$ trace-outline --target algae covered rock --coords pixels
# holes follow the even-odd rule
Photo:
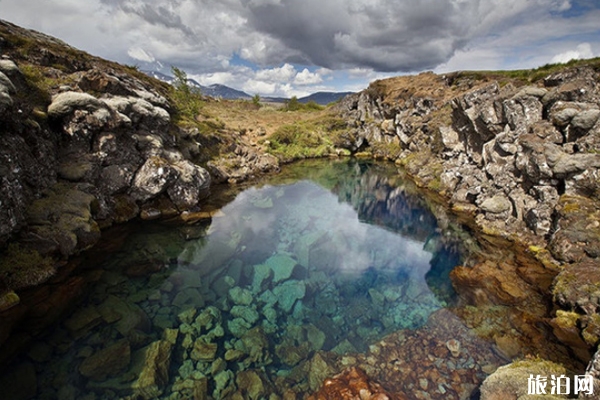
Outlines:
[[[119,374],[130,364],[130,345],[127,340],[123,339],[105,348],[98,351],[83,361],[79,367],[79,372],[86,377],[98,381],[103,380],[108,376],[114,376]]]
[[[100,230],[92,215],[92,209],[96,201],[94,196],[78,189],[75,185],[65,184],[57,184],[45,193],[45,196],[33,202],[27,210],[28,221],[30,229],[26,236],[31,243],[35,243],[40,252],[49,253],[58,251],[65,256],[71,255],[78,251],[89,248],[100,239]]]
[[[171,343],[163,340],[152,342],[149,346],[141,350],[141,354],[137,355],[142,361],[142,368],[138,378],[132,385],[135,393],[143,399],[151,399],[157,397],[162,394],[165,387],[169,380],[169,375],[168,375],[171,358],[172,347]]]

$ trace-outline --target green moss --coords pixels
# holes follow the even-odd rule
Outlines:
[[[556,315],[555,322],[564,328],[572,328],[577,326],[577,323],[580,317],[580,315],[574,312],[567,311],[563,310],[557,310]]]
[[[13,290],[17,290],[22,288],[36,285],[45,281],[55,273],[54,263],[51,258],[42,256],[35,250],[27,248],[15,243],[11,243],[0,260],[0,285]]]
[[[270,143],[269,148],[269,152],[278,157],[281,161],[286,162],[298,159],[321,157],[332,153],[332,143],[326,136],[323,131],[313,124],[304,124],[296,123],[296,124],[280,126],[269,138]]]
[[[382,158],[391,160],[395,160],[399,157],[402,152],[402,149],[399,142],[395,141],[390,143],[384,142],[378,142],[371,144],[370,149],[374,157],[378,158]]]
[[[582,331],[582,335],[587,344],[591,346],[596,347],[600,339],[600,314],[593,314],[585,318],[586,328]]]

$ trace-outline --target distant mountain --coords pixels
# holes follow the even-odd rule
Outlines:
[[[204,86],[192,79],[188,79],[188,83],[190,86],[199,88],[202,94],[215,98],[230,99],[250,99],[253,97],[246,93],[224,85],[216,84],[208,86]],[[172,76],[155,71],[141,71],[146,74],[162,81],[172,84],[174,80]]]
[[[218,84],[214,84],[209,86],[204,86],[192,79],[188,79],[188,83],[192,86],[200,89],[202,94],[216,98],[229,99],[251,99],[252,96],[242,91],[237,90],[227,86]],[[321,105],[325,105],[338,100],[353,92],[319,92],[297,99],[301,103],[307,103],[311,101]],[[172,76],[155,71],[141,71],[146,74],[162,81],[172,84],[174,80]],[[261,101],[277,103],[283,103],[289,100],[288,98],[278,97],[261,97]]]
[[[301,103],[307,103],[313,101],[318,104],[322,105],[326,105],[330,103],[334,102],[354,92],[317,92],[308,96],[297,99]]]

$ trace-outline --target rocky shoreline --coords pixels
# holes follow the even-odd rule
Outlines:
[[[468,304],[509,306],[507,318],[545,327],[537,333],[522,332],[523,336],[545,342],[544,337],[551,334],[570,348],[572,358],[586,364],[596,351],[600,330],[598,319],[600,282],[597,278],[599,264],[597,248],[600,244],[599,197],[600,135],[600,94],[598,67],[581,66],[561,70],[534,84],[493,77],[474,78],[462,73],[439,76],[429,73],[374,82],[365,92],[347,98],[338,106],[345,119],[355,122],[347,144],[354,151],[371,148],[373,155],[391,158],[401,164],[418,185],[436,194],[477,233],[485,255],[452,272],[453,285]],[[515,338],[493,337],[501,349],[505,341]]]

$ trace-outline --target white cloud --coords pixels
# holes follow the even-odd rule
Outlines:
[[[249,94],[273,95],[276,94],[277,85],[274,83],[270,83],[253,79],[248,79],[242,86],[242,90]]]
[[[552,58],[552,63],[565,63],[573,59],[583,59],[590,58],[594,57],[594,53],[592,50],[590,43],[582,43],[577,46],[575,50],[571,50],[558,54]]]
[[[147,62],[151,63],[155,61],[155,58],[150,54],[143,49],[139,47],[131,47],[127,52],[128,55],[132,58],[136,60]]]
[[[256,79],[262,80],[270,82],[287,82],[291,80],[296,76],[297,72],[295,68],[290,64],[286,63],[283,66],[269,69],[265,69],[261,70],[256,73]]]
[[[299,85],[314,85],[322,82],[323,80],[321,76],[317,73],[312,73],[305,67],[301,72],[297,73],[294,79],[294,84]]]

